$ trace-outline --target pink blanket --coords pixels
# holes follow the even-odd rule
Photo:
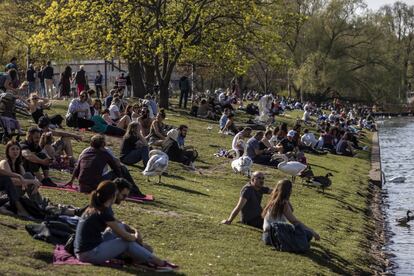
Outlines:
[[[91,263],[87,263],[79,261],[77,258],[69,253],[64,249],[64,245],[57,245],[54,251],[53,256],[53,265],[92,265]],[[111,260],[107,261],[104,265],[106,266],[115,267],[122,267],[124,264],[124,262],[120,260]]]

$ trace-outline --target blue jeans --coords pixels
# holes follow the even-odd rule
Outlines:
[[[113,259],[124,253],[128,254],[134,261],[138,263],[142,263],[151,262],[153,257],[152,253],[137,243],[133,241],[126,241],[116,236],[112,236],[112,238],[104,241],[92,250],[76,254],[76,256],[80,261],[85,262],[97,264],[101,264],[108,260]]]
[[[145,166],[146,166],[149,159],[149,147],[147,146],[142,146],[142,147],[135,149],[131,151],[126,155],[121,158],[120,159],[121,162],[127,165],[132,165],[142,160],[144,165]]]

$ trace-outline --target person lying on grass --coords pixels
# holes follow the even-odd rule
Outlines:
[[[129,228],[130,232],[123,226],[120,225],[118,220],[116,219],[112,210],[112,205],[116,202],[118,189],[115,183],[111,181],[103,181],[98,186],[96,190],[91,193],[89,207],[86,209],[78,223],[75,235],[74,250],[76,257],[81,261],[96,264],[102,264],[123,254],[129,255],[133,260],[135,264],[145,264],[154,269],[160,271],[165,271],[172,270],[172,266],[167,262],[157,257],[153,253],[143,246],[143,242],[140,233]],[[104,237],[102,234],[108,226],[114,234],[109,237]]]
[[[237,204],[231,213],[228,219],[223,220],[221,224],[231,224],[235,217],[241,212],[241,222],[248,225],[252,226],[256,228],[262,229],[263,225],[263,219],[261,215],[262,211],[261,203],[263,194],[269,194],[273,191],[264,185],[264,175],[261,171],[256,171],[252,174],[250,182],[243,187],[241,191],[239,200]]]
[[[80,192],[88,193],[96,189],[99,183],[104,180],[111,180],[122,176],[132,183],[133,180],[126,167],[121,165],[119,161],[105,148],[106,144],[105,136],[99,134],[93,136],[91,139],[90,147],[84,149],[80,155],[71,179],[66,185],[72,185],[75,178],[77,178],[80,186]],[[143,197],[145,196],[135,184],[133,196]],[[112,170],[106,171],[107,164]]]
[[[300,224],[304,227],[306,235],[309,242],[313,237],[317,240],[320,239],[319,235],[312,229],[306,226],[293,215],[293,208],[289,200],[292,190],[292,181],[285,179],[279,181],[276,185],[265,208],[264,208],[262,212],[262,216],[264,220],[263,227],[263,233],[262,237],[263,241],[266,245],[271,245],[270,230],[272,223],[277,222],[288,222],[294,225],[298,225]]]

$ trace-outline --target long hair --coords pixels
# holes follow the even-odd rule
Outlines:
[[[140,124],[137,122],[131,122],[128,126],[126,132],[124,136],[124,139],[126,139],[132,136],[134,137],[138,136],[136,134],[136,131],[140,128]]]
[[[263,218],[269,213],[271,217],[277,218],[282,216],[285,208],[286,204],[289,204],[289,199],[291,194],[292,188],[292,182],[289,180],[285,179],[279,181],[274,189],[266,206],[263,210],[262,215]]]
[[[116,185],[113,181],[105,180],[107,181],[102,181],[98,186],[96,190],[93,191],[90,195],[90,201],[87,211],[86,209],[86,214],[90,215],[94,213],[102,211],[105,207],[104,204],[109,200],[115,198],[117,189]]]
[[[9,165],[11,169],[14,173],[21,174],[20,168],[21,168],[22,161],[22,157],[21,148],[19,143],[15,141],[9,141],[6,145],[5,151],[6,153],[6,158]],[[16,146],[19,148],[20,152],[20,153],[16,160],[14,164],[13,163],[9,154],[9,150],[12,146]],[[14,167],[14,171],[13,169]]]
[[[72,75],[72,68],[70,66],[66,66],[64,72],[64,76],[68,78],[70,78]]]

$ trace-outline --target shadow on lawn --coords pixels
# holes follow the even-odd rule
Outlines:
[[[209,195],[198,191],[189,189],[175,185],[172,184],[160,183],[155,184],[157,185],[173,189],[184,192],[192,194],[205,196],[209,197]]]
[[[349,261],[334,253],[325,248],[319,244],[313,243],[310,251],[303,256],[309,257],[312,260],[319,265],[329,268],[332,272],[337,273],[343,275],[349,275],[353,273],[352,269],[349,269],[353,266]]]

